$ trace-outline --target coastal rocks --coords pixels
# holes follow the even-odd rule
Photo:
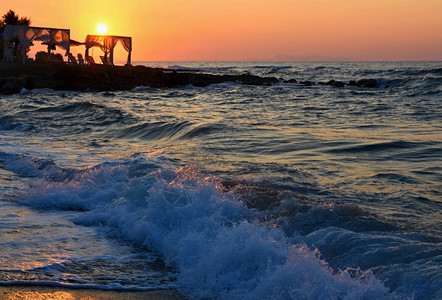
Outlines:
[[[341,81],[331,80],[327,82],[326,85],[330,85],[336,87],[344,87],[345,85],[345,83]]]
[[[365,87],[370,88],[374,88],[378,87],[378,83],[376,79],[360,79],[362,80],[354,81],[350,81],[349,84],[350,86]]]
[[[172,72],[164,72],[164,84],[168,87],[188,85],[190,84],[197,87],[204,87],[213,84],[217,84],[225,82],[239,82],[246,85],[270,85],[278,83],[280,81],[274,77],[261,77],[253,75],[248,74],[234,75],[217,75],[200,73],[196,73],[180,72],[174,71]]]
[[[375,88],[379,87],[376,79],[363,79],[356,81],[352,80],[347,83],[345,82],[332,79],[327,82],[317,82],[317,83],[307,80],[298,82],[296,79],[292,79],[288,80],[285,80],[284,83],[291,83],[298,84],[302,86],[306,86],[319,85],[326,86],[326,85],[335,87],[340,88],[347,86],[352,86],[370,88]]]
[[[229,82],[235,82],[247,85],[265,86],[277,84],[281,82],[303,86],[327,85],[339,88],[351,86],[370,88],[377,88],[378,84],[376,79],[363,79],[347,83],[333,79],[326,82],[315,82],[304,80],[299,82],[295,79],[284,80],[274,77],[261,77],[247,73],[238,75],[230,75],[206,74],[199,71],[173,70],[140,66],[129,67],[96,65],[92,66],[70,66],[61,64],[55,65],[34,63],[24,64],[0,64],[0,94],[11,94],[18,93],[23,89],[49,88],[56,90],[75,90],[80,91],[89,90],[100,91],[131,90],[138,86],[147,86],[155,88],[166,88],[189,85],[197,87],[204,87],[214,84]]]
[[[33,89],[34,87],[35,79],[25,75],[24,75],[17,78],[15,77],[6,78],[0,79],[0,93],[5,94],[14,94],[18,93],[24,88],[29,89]]]
[[[235,81],[239,81],[247,85],[269,85],[278,83],[279,81],[277,78],[273,77],[261,77],[248,74],[244,74],[237,76],[232,76],[235,77],[240,77]]]
[[[15,94],[20,92],[22,88],[22,86],[21,88],[22,82],[15,79],[1,79],[0,82],[0,92],[3,94]]]
[[[310,81],[302,81],[298,84],[305,86],[311,86],[314,84]]]
[[[290,80],[285,80],[284,83],[288,83],[292,84],[295,83],[295,84],[299,82],[295,79],[288,79]]]

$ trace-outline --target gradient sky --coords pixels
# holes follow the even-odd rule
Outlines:
[[[133,36],[133,61],[173,61],[198,60],[207,61],[344,60],[374,61],[383,60],[442,60],[442,0],[253,0],[43,0],[0,0],[0,16],[12,9],[21,16],[30,17],[34,26],[64,28],[71,29],[71,39],[83,40],[87,34],[97,34],[96,28],[99,23],[107,24],[109,34]],[[120,46],[117,55],[125,55]]]

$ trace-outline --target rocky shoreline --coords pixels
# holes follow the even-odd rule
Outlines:
[[[62,64],[42,64],[34,63],[24,64],[0,63],[0,94],[13,94],[20,93],[23,88],[30,90],[31,89],[47,88],[55,90],[61,90],[84,91],[88,90],[101,91],[130,90],[138,86],[147,86],[157,88],[167,88],[187,85],[191,84],[198,87],[202,87],[225,82],[240,82],[246,85],[272,85],[280,82],[298,84],[303,86],[322,85],[328,85],[336,87],[352,86],[373,88],[378,87],[377,81],[373,79],[364,79],[356,81],[345,82],[333,80],[317,83],[306,81],[299,82],[295,79],[284,80],[274,77],[261,77],[249,74],[233,75],[219,75],[203,73],[196,70],[189,71],[185,70],[174,70],[136,66],[130,67],[117,66],[113,67],[101,65],[73,66]]]

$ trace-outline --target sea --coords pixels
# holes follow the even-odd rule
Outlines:
[[[232,81],[200,88],[191,85],[172,88],[137,87],[130,91],[56,91],[48,89],[23,90],[18,95],[0,95],[0,285],[56,286],[129,291],[152,290],[176,291],[186,299],[442,299],[442,62],[296,62],[292,63],[234,62],[137,62],[145,66],[214,74],[248,74],[280,78],[278,84],[257,86]],[[350,86],[338,87],[318,83],[333,80],[347,82],[362,79],[376,79],[378,88]],[[308,86],[291,80],[313,82]]]

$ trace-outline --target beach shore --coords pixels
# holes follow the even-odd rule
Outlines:
[[[0,300],[20,300],[24,299],[35,300],[166,300],[185,299],[180,295],[173,291],[163,290],[141,291],[108,291],[89,289],[70,289],[62,287],[34,286],[21,285],[15,286],[0,286]]]

